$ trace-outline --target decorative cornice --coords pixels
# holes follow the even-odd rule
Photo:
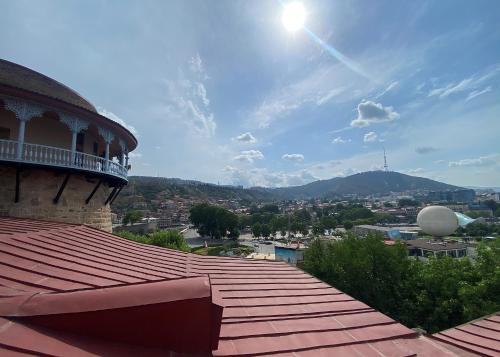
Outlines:
[[[114,135],[110,130],[102,128],[99,125],[98,130],[99,133],[107,144],[110,144],[113,139],[114,139]]]
[[[20,99],[8,97],[2,97],[3,102],[4,101],[6,109],[12,111],[19,120],[27,122],[34,117],[38,117],[42,116],[46,109],[41,106]]]
[[[121,139],[119,139],[119,145],[123,153],[126,153],[128,150],[127,145],[125,141]]]
[[[58,113],[61,122],[67,125],[72,132],[77,133],[78,133],[83,130],[88,128],[89,124],[89,122],[78,118],[74,116],[71,116],[65,113]]]

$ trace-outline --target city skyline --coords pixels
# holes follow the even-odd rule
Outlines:
[[[122,2],[107,1],[34,3],[2,1],[0,57],[28,67],[54,78],[77,91],[96,105],[103,115],[125,124],[139,138],[140,146],[132,155],[132,174],[173,177],[248,186],[279,186],[296,185],[367,170],[384,169],[383,147],[387,152],[389,169],[463,186],[497,186],[500,179],[499,117],[500,111],[498,81],[500,76],[499,47],[499,6],[495,1],[471,2],[442,2],[394,3],[301,1],[306,12],[305,28],[290,32],[281,24],[284,2],[131,2],[124,6]]]

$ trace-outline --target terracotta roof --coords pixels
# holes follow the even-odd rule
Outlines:
[[[83,356],[96,355],[151,355],[162,354],[179,355],[250,356],[262,355],[285,356],[451,356],[456,355],[437,343],[410,330],[379,312],[307,274],[282,262],[203,256],[135,243],[89,227],[0,217],[0,354],[16,353]]]
[[[40,73],[15,63],[0,59],[0,84],[2,84],[40,94],[57,99],[62,101],[91,111],[97,113],[96,108],[88,101],[72,89],[57,81]]]
[[[471,352],[466,356],[500,356],[500,313],[496,313],[482,318],[435,334],[432,337],[448,348],[452,350],[466,351]]]

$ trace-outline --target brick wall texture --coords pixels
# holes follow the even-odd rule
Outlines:
[[[23,168],[20,175],[20,191],[19,202],[15,204],[16,168],[0,165],[0,215],[7,216],[28,218],[69,223],[84,224],[106,231],[111,232],[112,228],[110,206],[104,204],[110,192],[109,186],[103,182],[89,203],[85,204],[86,199],[97,184],[97,179],[90,180],[79,174],[72,174],[57,204],[53,201],[66,176],[66,173],[52,171],[48,169],[36,168]]]

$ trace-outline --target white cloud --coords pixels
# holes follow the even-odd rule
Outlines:
[[[393,110],[392,106],[384,107],[382,104],[371,101],[363,101],[357,106],[358,116],[356,119],[352,120],[350,125],[353,127],[365,127],[373,124],[392,121],[398,118],[399,114]]]
[[[418,154],[426,154],[434,152],[439,150],[440,149],[430,146],[420,146],[415,148],[415,152]]]
[[[255,159],[256,160],[259,159],[259,160],[264,158],[264,156],[261,151],[257,150],[247,150],[245,151],[241,151],[240,154],[234,157],[234,160],[249,163],[253,163]]]
[[[375,132],[370,132],[365,134],[363,140],[365,143],[370,142],[374,142],[376,141],[378,136],[377,135]]]
[[[468,101],[476,97],[489,92],[493,89],[492,88],[490,85],[482,90],[475,90],[470,93],[469,94],[466,99],[466,101]]]
[[[282,157],[283,160],[295,162],[300,162],[304,160],[304,155],[302,154],[284,154]]]
[[[127,155],[131,158],[141,158],[142,156],[142,154],[141,153],[131,152]]]
[[[194,73],[204,74],[203,62],[198,52],[196,55],[192,57],[189,61],[189,66],[190,70]]]
[[[466,90],[470,87],[473,82],[472,78],[468,78],[463,80],[456,84],[454,83],[449,84],[445,87],[437,88],[431,90],[428,95],[429,97],[434,96],[439,96],[440,98],[444,98],[450,95],[451,94],[459,92]]]
[[[331,90],[324,94],[319,96],[316,100],[316,104],[318,105],[322,105],[328,102],[332,99],[338,96],[344,92],[348,88],[346,87],[339,87]]]
[[[500,164],[500,154],[490,154],[492,155],[483,156],[476,158],[470,158],[464,159],[457,161],[452,161],[448,163],[449,167],[473,166],[488,166]]]
[[[301,101],[295,102],[284,99],[279,99],[272,102],[265,101],[257,108],[253,115],[256,119],[258,123],[259,128],[265,128],[269,126],[272,122],[278,118],[287,114],[298,108],[303,104]]]
[[[184,123],[194,133],[200,137],[208,138],[213,137],[217,126],[214,115],[211,110],[206,88],[203,82],[208,78],[204,70],[200,56],[198,54],[189,61],[190,72],[186,75],[180,71],[179,76],[176,80],[166,80],[168,105],[167,106],[167,113],[172,119]]]
[[[450,95],[466,91],[473,90],[466,99],[469,100],[477,96],[485,93],[491,90],[491,87],[487,87],[482,91],[477,90],[482,84],[484,82],[496,76],[500,73],[500,64],[496,64],[476,73],[469,77],[464,79],[457,83],[455,82],[450,83],[442,87],[433,88],[428,94],[429,97],[436,96],[440,98],[444,98]]]
[[[254,143],[257,141],[255,137],[249,132],[247,132],[240,135],[235,138],[232,139],[234,140],[243,143],[249,144]]]
[[[247,187],[257,186],[266,187],[281,187],[302,185],[319,179],[312,174],[309,170],[301,170],[297,172],[286,173],[284,172],[271,172],[267,169],[263,168],[242,169],[232,166],[226,166],[223,170],[231,184],[240,185]]]
[[[339,136],[339,137],[334,138],[332,141],[333,144],[344,144],[352,141],[350,140],[352,139],[343,139],[343,138]]]
[[[390,83],[388,87],[383,90],[385,91],[383,91],[376,96],[374,97],[377,99],[381,97],[396,87],[399,83],[398,81],[393,81],[395,82]]]
[[[107,110],[103,108],[97,108],[99,114],[104,116],[111,120],[116,122],[124,127],[130,131],[134,136],[138,136],[138,133],[134,126],[129,125],[122,119],[112,112]]]
[[[445,163],[446,161],[441,159],[439,160],[434,161],[434,164],[440,165]]]
[[[425,169],[421,168],[416,168],[414,169],[410,169],[406,171],[410,174],[415,173],[421,173],[425,171]]]
[[[305,68],[301,68],[295,72],[290,74],[291,81],[287,78],[285,82],[278,81],[275,86],[248,114],[248,122],[250,127],[266,128],[272,124],[289,116],[293,113],[308,106],[315,107],[325,105],[332,102],[339,103],[344,103],[359,98],[367,94],[373,89],[371,83],[367,84],[364,78],[357,76],[353,77],[351,70],[347,69],[340,63],[330,63],[326,65],[319,64],[311,70]],[[357,83],[363,83],[362,89],[355,89]]]

